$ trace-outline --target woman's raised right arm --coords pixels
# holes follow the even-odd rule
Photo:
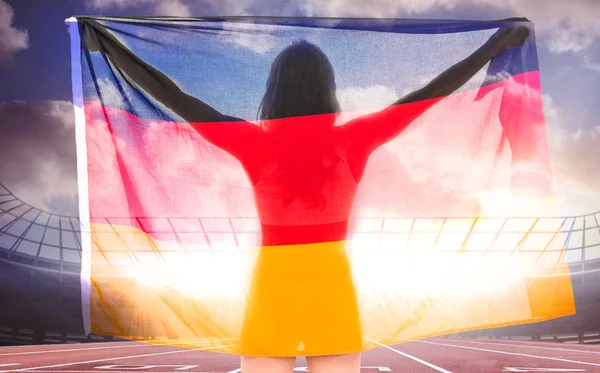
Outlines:
[[[83,23],[84,27],[82,36],[89,51],[99,51],[105,55],[129,83],[143,90],[191,124],[194,129],[208,141],[221,148],[237,156],[253,145],[257,145],[262,135],[262,130],[257,126],[242,119],[225,115],[198,99],[183,92],[171,79],[154,67],[142,60],[125,46],[101,24],[94,20],[84,19]]]

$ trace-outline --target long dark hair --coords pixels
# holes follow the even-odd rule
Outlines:
[[[266,90],[259,108],[259,118],[264,120],[321,114],[327,114],[339,112],[339,106],[335,92],[336,87],[333,67],[324,52],[315,45],[301,39],[289,46],[279,53],[272,64],[267,83]]]
[[[279,53],[272,64],[266,87],[266,91],[259,108],[259,119],[262,127],[276,137],[275,146],[279,154],[277,168],[280,182],[287,192],[286,202],[290,203],[297,198],[304,200],[308,205],[324,207],[325,202],[322,191],[323,186],[331,177],[330,173],[339,160],[331,139],[333,126],[335,119],[334,115],[328,116],[332,120],[320,120],[315,117],[300,121],[287,121],[282,118],[290,118],[339,113],[340,109],[335,90],[336,86],[333,66],[323,51],[312,43],[302,40],[292,44]]]

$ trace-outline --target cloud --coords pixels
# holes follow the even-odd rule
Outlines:
[[[90,190],[90,208],[96,216],[126,216],[131,213],[155,216],[188,217],[203,216],[207,217],[224,216],[256,216],[251,186],[244,170],[235,158],[207,142],[187,124],[166,123],[159,120],[130,118],[117,109],[105,109],[96,104],[86,104],[89,166],[88,171]],[[127,196],[123,187],[123,170],[134,187],[138,186],[136,193],[142,205]],[[122,157],[122,164],[117,163],[117,153]]]
[[[567,6],[564,2],[558,1],[534,0],[509,0],[503,1],[489,0],[374,0],[369,2],[369,6],[365,8],[362,0],[340,0],[327,2],[319,0],[304,0],[301,6],[303,12],[310,16],[350,16],[373,17],[409,17],[432,11],[450,11],[460,7],[466,9],[476,7],[480,9],[491,9],[495,15],[494,18],[511,17],[518,15],[526,16],[535,23],[537,29],[547,40],[547,46],[554,53],[577,52],[584,50],[600,37],[600,24],[596,15],[600,13],[600,2],[593,0],[570,1]]]
[[[190,10],[189,10],[188,6],[177,0],[165,1],[163,0],[158,2],[155,6],[156,12],[161,15],[180,16],[187,17],[191,16]]]
[[[189,17],[191,14],[188,6],[180,0],[93,0],[86,4],[92,8],[101,10],[113,8],[122,9],[133,7],[149,6],[154,14],[168,16],[176,16]]]
[[[0,102],[0,181],[19,198],[39,208],[65,214],[77,215],[77,179],[73,105],[64,101],[45,101],[36,103],[14,102]]]
[[[594,62],[587,56],[585,56],[583,65],[584,67],[597,72],[600,72],[600,62]]]
[[[453,7],[452,1],[420,0],[375,0],[370,2],[368,7],[364,7],[364,3],[359,0],[342,0],[326,2],[318,0],[304,0],[301,6],[302,10],[309,16],[332,16],[336,17],[347,16],[380,17],[398,16],[402,15],[406,16],[421,13],[429,10],[435,7]]]
[[[92,0],[88,6],[94,9],[123,9],[135,7],[141,7],[150,8],[152,13],[156,15],[167,16],[179,16],[188,17],[192,15],[190,9],[191,6],[198,10],[197,14],[225,14],[248,15],[246,8],[257,4],[253,1],[239,2],[220,2],[218,3],[210,1],[204,3],[191,1],[173,0]],[[276,27],[267,25],[262,25],[258,26],[250,23],[227,23],[223,25],[223,30],[217,34],[220,41],[234,44],[253,51],[258,54],[262,54],[272,49],[276,44],[276,38],[269,33]]]
[[[342,114],[338,117],[337,124],[343,123],[362,115],[380,110],[398,100],[398,96],[394,88],[381,85],[374,85],[366,87],[359,87],[353,86],[340,89],[337,90],[337,97],[341,108]]]
[[[218,36],[219,40],[226,42],[235,44],[239,46],[253,51],[258,54],[263,54],[271,50],[276,44],[277,38],[269,33],[274,30],[275,30],[276,26],[266,25],[258,25],[243,23],[227,23],[223,25],[223,30],[219,32]]]
[[[99,90],[103,100],[104,105],[111,107],[124,107],[125,105],[123,95],[115,85],[109,78],[102,78],[98,80]]]
[[[442,102],[413,123],[407,132],[393,141],[393,146],[387,146],[370,158],[362,188],[367,197],[360,206],[373,202],[376,195],[388,204],[370,205],[375,215],[387,214],[385,207],[392,211],[406,211],[416,215],[426,215],[433,211],[438,212],[444,204],[448,205],[448,215],[454,209],[461,209],[460,203],[471,203],[467,199],[483,187],[481,183],[485,180],[490,164],[489,156],[494,154],[487,151],[480,152],[482,157],[475,160],[470,157],[474,145],[484,149],[495,149],[501,130],[500,124],[493,121],[488,129],[480,133],[467,133],[468,126],[461,127],[460,123],[468,123],[470,117],[484,117],[486,113],[469,112],[462,113],[447,102]],[[554,179],[562,214],[573,215],[582,214],[600,210],[600,182],[596,170],[600,168],[600,126],[586,130],[569,127],[561,117],[561,112],[550,95],[544,93],[543,100]],[[338,98],[343,111],[349,111],[342,115],[341,123],[360,115],[378,110],[397,100],[398,96],[392,87],[379,86],[349,87],[338,90]],[[447,143],[446,138],[456,140],[451,128],[462,128],[464,145],[456,146]],[[510,154],[506,148],[499,159],[501,171],[510,169]],[[386,185],[369,181],[370,175],[385,174],[391,179]],[[402,196],[419,195],[428,195],[427,200],[412,204],[413,200]],[[496,102],[502,91],[495,91],[485,97],[491,103]],[[499,172],[498,186],[510,181],[504,171]],[[437,144],[424,153],[421,148],[423,144]],[[468,173],[461,165],[470,163]],[[402,194],[395,190],[402,185]],[[524,89],[514,85],[514,89]],[[445,124],[437,127],[438,122]],[[429,158],[438,160],[433,163]],[[449,201],[458,201],[450,205]]]
[[[490,0],[372,0],[366,8],[362,0],[339,0],[333,1],[311,0],[302,0],[297,3],[279,0],[207,0],[203,1],[195,0],[186,1],[182,0],[93,0],[88,4],[95,9],[125,8],[139,6],[149,6],[154,14],[188,16],[192,13],[199,15],[227,14],[232,15],[287,15],[300,13],[307,16],[362,17],[415,17],[434,11],[454,12],[461,14],[474,8],[486,10],[496,18],[511,17],[523,15],[531,19],[542,36],[542,44],[548,47],[553,53],[578,52],[584,50],[600,38],[600,22],[597,22],[597,14],[600,14],[600,3],[596,0],[584,0],[570,1],[568,5],[560,1],[534,0],[508,0],[504,1]]]
[[[577,129],[568,126],[561,117],[561,109],[556,107],[551,96],[546,94],[544,98],[544,107],[548,133],[548,138],[556,188],[561,204],[561,213],[572,215],[600,211],[600,180],[597,176],[597,171],[600,167],[600,125],[587,129]]]
[[[10,5],[3,0],[0,0],[0,58],[5,58],[28,48],[29,40],[28,34],[26,30],[17,29],[12,26],[14,16],[14,12]]]
[[[561,200],[562,209],[560,213],[573,215],[600,211],[600,181],[597,175],[600,163],[600,125],[589,130],[578,130],[574,132],[556,131],[550,131],[549,136],[556,188]]]
[[[389,105],[398,99],[395,88],[381,85],[372,85],[374,86],[362,87],[355,87],[355,86],[339,89],[337,93],[338,98],[342,111],[367,110],[377,110]]]
[[[571,26],[561,27],[550,31],[551,37],[548,47],[550,51],[555,53],[570,52],[568,51],[578,52],[586,48],[592,44],[597,36],[587,32],[582,32],[581,30],[575,29]]]

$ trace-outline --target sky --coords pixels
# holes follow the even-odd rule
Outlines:
[[[600,13],[600,3],[596,0],[371,0],[366,8],[363,0],[324,1],[320,0],[94,0],[0,0],[0,160],[0,182],[25,201],[37,207],[54,212],[77,215],[77,184],[73,109],[71,88],[69,35],[63,20],[74,15],[142,15],[209,16],[244,15],[418,18],[486,20],[525,16],[535,23],[549,142],[558,194],[561,198],[561,213],[571,215],[600,211],[600,178],[597,174],[600,164],[600,78],[600,25],[596,15]],[[362,102],[368,97],[388,98],[401,92],[391,92],[382,85],[343,93],[342,101]],[[267,39],[262,43],[245,45],[260,55],[271,53],[274,48]],[[237,40],[238,44],[244,46],[245,40]]]

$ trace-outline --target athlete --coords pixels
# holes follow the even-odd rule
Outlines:
[[[363,349],[358,304],[344,244],[355,194],[370,155],[377,148],[401,134],[413,121],[433,105],[461,87],[493,58],[504,50],[522,46],[530,33],[527,27],[502,28],[471,55],[448,69],[422,88],[407,95],[381,111],[356,118],[342,125],[334,125],[340,109],[336,96],[334,69],[322,50],[307,41],[296,42],[281,51],[272,64],[259,112],[259,125],[221,113],[196,97],[187,94],[165,75],[133,54],[97,21],[85,20],[83,34],[88,49],[103,52],[127,81],[146,92],[189,123],[204,139],[236,157],[244,168],[253,187],[255,200],[262,227],[262,247],[256,263],[247,301],[240,345],[242,373],[292,373],[296,356],[307,356],[309,371],[313,373],[360,372],[360,353]]]

